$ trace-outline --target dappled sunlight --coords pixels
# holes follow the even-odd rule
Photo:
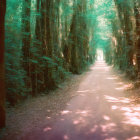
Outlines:
[[[120,110],[129,111],[127,112],[131,112],[133,111],[129,108],[131,107],[121,107]]]
[[[114,84],[118,85],[123,85],[125,83],[121,82],[118,82]]]
[[[140,140],[140,136],[133,136],[133,137],[126,139],[129,140]]]
[[[108,123],[104,125],[101,125],[102,130],[103,132],[107,132],[110,131],[108,132],[115,131],[116,125],[115,123]]]
[[[94,127],[90,129],[90,131],[86,134],[88,134],[96,132],[97,128],[98,130],[98,125],[95,125]]]
[[[76,120],[72,122],[74,123],[73,124],[77,125],[78,123],[79,125],[80,121]]]
[[[104,120],[105,120],[109,121],[110,119],[110,117],[105,115],[103,116]]]
[[[125,113],[125,114],[127,117],[126,116],[127,120],[125,121],[123,121],[123,123],[135,125],[136,126],[140,126],[140,120],[139,116],[132,113],[127,113],[129,112]],[[140,113],[139,114],[140,116]]]
[[[86,120],[81,117],[80,117],[72,122],[74,123],[72,124],[76,125],[80,124],[82,126],[86,126],[87,124],[86,125]]]
[[[118,88],[114,88],[117,90],[124,90],[124,87],[120,87]]]
[[[135,107],[131,106],[133,107],[122,107],[121,110],[125,111],[124,114],[126,119],[122,122],[128,124],[129,124],[137,126],[140,126],[140,105],[139,107]]]
[[[122,138],[129,140],[135,140],[139,139],[138,133],[140,129],[140,106],[133,105],[131,100],[123,95],[121,90],[123,90],[128,87],[129,84],[127,84],[118,81],[119,77],[112,73],[109,75],[106,71],[107,75],[103,74],[101,75],[105,75],[95,86],[88,83],[88,86],[84,83],[75,90],[77,94],[76,98],[72,99],[67,105],[66,109],[59,112],[60,116],[54,127],[46,127],[43,131],[50,135],[50,133],[54,134],[56,131],[56,135],[60,135],[61,139],[66,140],[74,139],[75,140],[82,138],[110,140],[118,140]],[[101,72],[106,70],[103,68],[107,67],[109,69],[103,62],[96,62],[95,64],[97,68],[101,68]],[[105,89],[105,91],[102,90],[102,80],[107,81],[108,86]],[[123,133],[128,133],[131,131],[130,135],[123,136]],[[94,78],[100,77],[100,73],[97,73]],[[108,87],[111,82],[113,84],[112,88]],[[47,120],[51,119],[48,114]]]
[[[115,109],[122,111],[122,113],[124,117],[122,121],[122,123],[132,125],[139,126],[140,128],[140,105],[134,106],[136,105],[132,105],[128,104],[131,103],[131,100],[127,98],[121,97],[117,98],[109,96],[106,96],[105,94],[105,100],[106,98],[108,102],[113,103],[119,103],[121,104],[113,105],[111,107],[112,110],[117,110]],[[127,104],[125,106],[123,105],[122,107],[122,103],[123,103]]]
[[[61,110],[61,115],[66,115],[72,112],[68,110],[63,110],[62,112]]]
[[[114,110],[115,110],[119,108],[118,106],[114,105],[111,107],[113,111]]]
[[[110,67],[106,65],[105,61],[96,61],[94,65],[94,66],[91,67],[90,70],[103,70],[100,72],[105,73],[107,71],[109,71]]]
[[[76,114],[88,114],[89,111],[85,110],[81,111],[77,111]]]
[[[104,94],[106,100],[107,98],[107,101],[112,102],[119,102],[119,99],[116,98],[111,96],[105,95]]]
[[[61,129],[65,132],[64,133],[61,137],[65,140],[70,140],[72,135],[68,135],[72,133],[67,133],[67,129],[68,131],[70,127],[71,128],[78,134],[80,133],[80,135],[83,134],[83,136],[91,137],[97,134],[98,135],[99,133],[102,134],[103,139],[106,140],[119,140],[119,137],[121,136],[113,136],[114,133],[122,134],[123,132],[120,132],[120,128],[123,127],[122,124],[128,125],[124,129],[124,133],[126,131],[130,132],[134,125],[135,126],[140,127],[140,106],[134,107],[133,106],[128,104],[130,102],[128,98],[120,97],[114,97],[106,95],[105,94],[105,98],[108,102],[113,103],[113,105],[110,106],[112,110],[120,111],[121,112],[120,117],[121,117],[119,121],[112,118],[112,115],[104,114],[97,116],[96,120],[100,120],[99,122],[94,120],[93,110],[89,107],[86,109],[80,109],[73,111],[65,110],[61,111],[61,115],[63,115],[63,118],[60,118],[59,126],[62,128],[57,127],[59,133],[59,129]],[[128,140],[139,140],[139,136],[135,135],[131,135],[126,138]],[[45,128],[44,128],[43,132],[51,133],[51,130],[53,133],[53,127],[47,127]],[[66,132],[65,129],[64,125],[69,125],[69,128],[66,128]],[[133,131],[139,132],[138,128],[137,128]],[[117,102],[117,105],[114,105],[116,104]],[[123,102],[123,107],[122,105]],[[62,123],[62,127],[61,125]]]
[[[110,80],[114,80],[119,78],[116,76],[111,76],[113,77],[107,77],[106,79]]]
[[[132,84],[124,84],[120,87],[114,88],[117,90],[127,90],[132,88]]]
[[[80,93],[89,92],[89,90],[85,90],[81,91],[76,91]]]
[[[46,127],[46,129],[45,127],[43,131],[46,132],[51,131],[53,129],[50,127]]]
[[[51,119],[51,117],[47,116],[46,119]]]
[[[129,83],[125,85],[125,90],[129,90],[134,88],[134,87],[133,83]]]
[[[130,99],[121,97],[120,100],[120,102],[125,103],[130,103]]]
[[[109,102],[113,102],[116,103],[114,102],[120,103],[118,102],[123,103],[130,103],[130,99],[123,97],[116,98],[111,96],[105,95],[104,95],[106,100]]]
[[[77,114],[83,117],[87,117],[91,115],[91,111],[89,110],[79,110],[74,113]]]
[[[64,135],[64,138],[63,136],[64,140],[69,140],[69,139],[68,135]]]
[[[119,140],[117,138],[113,137],[109,138],[104,139],[106,140]]]

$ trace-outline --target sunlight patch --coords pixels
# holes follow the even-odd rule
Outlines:
[[[117,77],[109,77],[105,79],[112,80],[118,79],[118,77]]]
[[[103,132],[114,131],[113,128],[117,125],[113,123],[108,123],[110,124],[102,125],[101,126]]]
[[[105,115],[103,116],[104,120],[108,120],[106,121],[110,120],[110,117],[109,117]]]
[[[89,92],[89,90],[85,90],[81,91],[76,91],[80,93]]]
[[[108,101],[115,102],[119,102],[119,100],[117,98],[105,95],[105,97]]]
[[[70,113],[72,111],[66,110],[62,111],[61,110],[61,115],[65,115]]]
[[[46,119],[51,119],[51,117],[47,116]]]
[[[133,137],[126,139],[129,140],[140,140],[140,136],[133,136]]]
[[[124,90],[131,89],[132,88],[132,84],[126,84],[118,88],[114,88],[117,90]]]
[[[121,82],[119,82],[115,84],[119,85],[123,85],[125,83]]]
[[[47,132],[53,129],[50,127],[48,127],[46,128],[42,131]]]
[[[117,90],[124,90],[124,87],[120,87],[118,88],[114,88]]]
[[[76,125],[80,123],[78,120],[76,120],[72,123]]]
[[[104,140],[118,140],[114,137],[110,137],[112,138],[107,138]]]
[[[96,125],[89,131],[92,133],[93,133],[97,130],[98,126]]]
[[[112,110],[114,110],[118,109],[118,106],[113,105],[112,108]]]
[[[135,126],[140,126],[140,112],[130,113],[132,112],[127,112],[123,113],[125,114],[127,121],[123,121],[123,123],[128,124],[137,125]]]
[[[122,98],[121,97],[120,102],[125,103],[130,103],[130,99],[126,98]]]
[[[84,117],[86,117],[90,115],[90,113],[89,115],[90,110],[83,110],[81,111],[77,111],[76,114],[79,114],[83,116]]]
[[[63,138],[65,139],[63,140],[69,140],[69,137],[66,135],[65,134]]]
[[[83,123],[84,127],[86,124],[86,120],[85,122],[84,118],[81,117],[79,118],[78,119],[73,121],[73,124],[76,125],[80,124],[81,126]]]
[[[108,102],[115,102],[126,103],[130,103],[130,99],[122,97],[117,99],[117,98],[106,95],[103,95],[106,97],[104,98],[108,100]]]
[[[94,127],[89,130],[90,131],[85,133],[88,135],[92,133],[96,132],[97,128],[98,130],[98,125],[95,125]]]
[[[132,112],[132,110],[128,107],[122,107],[121,110],[128,111],[128,112]]]

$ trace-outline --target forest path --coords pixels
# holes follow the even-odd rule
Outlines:
[[[103,61],[97,61],[90,69],[89,71],[82,75],[82,77],[76,79],[74,84],[70,86],[66,89],[62,88],[63,89],[53,94],[46,95],[42,97],[38,97],[35,99],[28,100],[24,105],[18,106],[8,115],[7,122],[7,129],[9,129],[9,132],[7,132],[7,136],[4,137],[4,140],[10,140],[12,137],[12,140],[140,140],[140,104],[133,104],[130,99],[125,96],[126,95],[124,89],[127,86],[125,82],[123,83],[122,81],[112,69],[113,68],[109,66]],[[56,115],[51,115],[51,111]]]
[[[35,131],[29,134],[22,139],[27,140],[140,140],[140,105],[135,105],[131,103],[129,99],[125,97],[124,92],[125,85],[118,79],[116,75],[112,72],[111,67],[107,66],[104,61],[97,61],[94,66],[90,68],[90,70],[84,80],[80,82],[79,86],[72,92],[77,92],[78,94],[77,96],[73,97],[67,105],[65,109],[61,113],[55,122],[49,125],[43,127],[41,131]]]

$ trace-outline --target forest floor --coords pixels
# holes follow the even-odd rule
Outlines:
[[[3,137],[2,140],[140,140],[140,98],[138,94],[140,91],[139,89],[135,89],[131,90],[133,84],[127,79],[125,79],[123,74],[114,71],[112,67],[107,65],[104,61],[97,61],[94,65],[90,67],[90,70],[81,75],[73,76],[69,82],[65,82],[60,88],[54,91],[49,94],[38,97],[31,99],[29,99],[22,104],[18,105],[14,108],[8,109],[7,114],[7,126],[3,133]]]

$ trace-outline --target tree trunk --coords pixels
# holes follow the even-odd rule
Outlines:
[[[4,64],[4,45],[5,47],[4,42],[4,31],[5,33],[4,28],[5,13],[6,11],[6,0],[1,0],[0,3],[0,128],[6,127],[5,126],[5,79],[4,81],[5,77]]]
[[[138,75],[138,81],[140,81],[140,11],[139,13],[140,3],[136,0],[135,0],[135,4],[134,2],[135,6],[134,9],[136,21],[136,34],[137,38],[136,43],[136,49],[137,55],[136,53],[137,61]]]
[[[31,82],[31,78],[30,80],[31,75],[30,64],[29,60],[30,58],[30,46],[31,36],[30,21],[30,12],[31,4],[31,0],[24,0],[23,4],[22,17],[22,31],[23,35],[22,38],[22,42],[23,58],[23,66],[25,71],[26,71],[28,78],[25,78],[25,80],[27,84],[28,87],[32,87]]]

